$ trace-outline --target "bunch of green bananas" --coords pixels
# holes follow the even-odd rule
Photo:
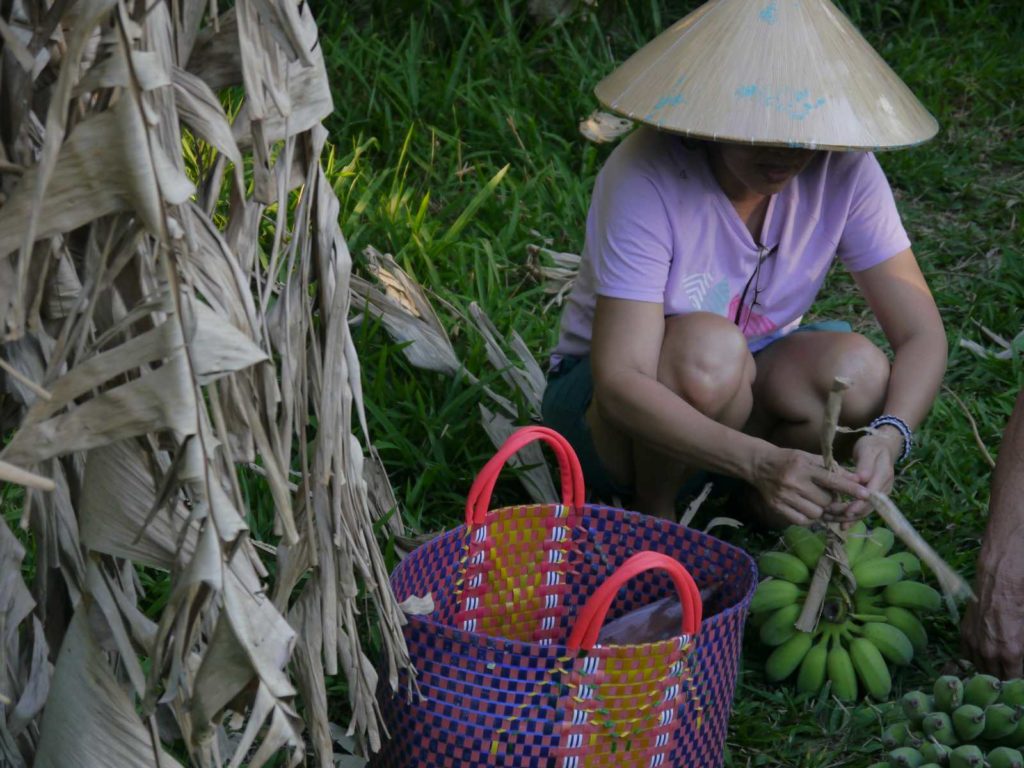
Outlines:
[[[889,750],[887,762],[876,763],[872,768],[935,768],[942,765],[952,768],[1024,768],[1024,757],[1019,749],[1024,746],[1024,680],[1018,679],[1003,683],[991,675],[978,674],[964,680],[950,674],[937,679],[931,692],[912,691],[904,695],[900,703],[904,719],[889,726],[882,734],[883,745]]]
[[[844,549],[858,587],[851,593],[844,578],[835,572],[828,590],[821,617],[814,632],[802,633],[793,626],[800,614],[814,568],[825,549],[825,535],[800,526],[791,526],[782,533],[788,551],[769,551],[761,555],[757,564],[765,579],[760,583],[750,606],[751,620],[764,644],[774,647],[765,664],[766,677],[775,683],[795,674],[798,691],[815,695],[830,681],[832,694],[842,701],[855,701],[861,691],[880,701],[889,697],[892,681],[889,665],[905,665],[927,645],[927,633],[917,614],[937,610],[941,605],[941,595],[933,588],[914,579],[921,574],[921,562],[910,552],[890,553],[895,537],[885,526],[869,530],[861,520],[848,531]]]

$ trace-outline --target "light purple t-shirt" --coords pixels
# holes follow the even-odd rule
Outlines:
[[[740,301],[760,257],[764,257],[757,283],[757,305],[751,310],[756,288],[751,283],[738,316],[752,352],[797,327],[804,312],[810,307],[836,255],[851,272],[866,270],[910,247],[886,178],[874,155],[863,152],[819,152],[807,167],[770,200],[758,245],[712,174],[703,145],[687,145],[681,137],[641,127],[616,148],[597,177],[590,205],[580,271],[563,313],[560,336],[552,358],[588,355],[596,296],[661,303],[667,316],[704,310],[736,320]]]

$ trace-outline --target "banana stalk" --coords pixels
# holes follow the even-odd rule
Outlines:
[[[955,621],[959,620],[956,599],[976,599],[969,584],[945,562],[913,527],[887,495],[871,490],[868,500],[875,512],[880,516],[890,529],[935,575],[944,595],[947,608]],[[827,528],[827,547],[815,570],[801,614],[795,625],[800,631],[811,632],[817,626],[825,596],[835,565],[839,565],[842,574],[849,584],[851,593],[856,590],[856,581],[846,560],[843,535],[838,525],[830,524]],[[842,393],[851,386],[849,380],[836,376],[828,397],[821,436],[822,454],[825,466],[831,470],[837,467],[832,448],[835,435],[839,430],[838,422],[842,401]]]
[[[850,583],[855,586],[846,557],[843,535],[838,525],[831,524],[826,527],[827,546],[825,552],[819,560],[812,579],[800,616],[794,626],[799,630],[805,632],[812,632],[818,624],[827,590],[836,563],[840,564],[840,570]],[[825,467],[832,471],[838,467],[833,454],[833,444],[835,435],[838,429],[838,421],[842,403],[842,393],[851,386],[849,380],[839,377],[835,377],[826,405],[826,411],[821,434],[821,446]]]
[[[959,599],[976,599],[969,584],[939,556],[929,544],[917,532],[888,496],[876,491],[871,491],[869,500],[873,508],[897,537],[934,573],[946,600],[946,604],[954,621],[958,621],[958,613],[955,602]]]

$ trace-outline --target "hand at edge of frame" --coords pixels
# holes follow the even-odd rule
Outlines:
[[[1004,681],[1024,676],[1024,559],[1012,556],[1001,557],[983,549],[978,565],[976,584],[977,601],[969,604],[960,628],[961,643],[965,656],[974,662],[979,671],[995,675]]]

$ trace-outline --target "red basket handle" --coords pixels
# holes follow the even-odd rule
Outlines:
[[[697,633],[701,624],[703,607],[698,588],[686,568],[673,558],[665,554],[649,551],[644,551],[635,554],[628,559],[596,590],[583,607],[567,642],[570,651],[589,650],[593,648],[612,602],[621,587],[629,580],[640,573],[648,570],[659,569],[667,571],[674,583],[682,605],[682,623],[681,634],[691,636]]]
[[[563,503],[581,508],[585,502],[585,490],[582,469],[574,450],[564,437],[550,428],[539,426],[522,427],[512,434],[493,457],[486,463],[473,482],[466,503],[466,526],[481,524],[488,510],[497,478],[508,459],[523,447],[537,440],[543,440],[552,448],[558,461]]]

